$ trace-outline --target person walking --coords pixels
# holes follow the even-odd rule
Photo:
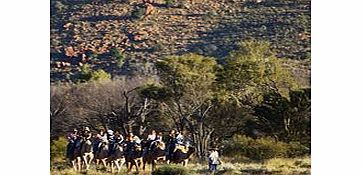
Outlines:
[[[213,150],[212,148],[209,157],[208,155],[209,165],[209,172],[210,170],[211,174],[215,174],[217,170],[217,165],[223,164],[222,163],[220,159],[219,152],[218,154],[217,148],[213,148]]]

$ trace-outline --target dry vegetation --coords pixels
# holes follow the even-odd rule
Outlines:
[[[304,157],[302,158],[296,158],[292,159],[282,158],[275,158],[268,160],[264,162],[242,162],[230,163],[228,158],[224,158],[224,163],[218,167],[218,174],[223,175],[231,175],[235,174],[246,175],[301,175],[309,175],[310,173],[311,164],[310,157]],[[73,175],[77,174],[71,167],[66,165],[65,161],[60,161],[57,165],[51,168],[51,175]],[[194,175],[202,175],[208,173],[208,166],[205,164],[201,164],[193,162],[188,165],[189,174]],[[111,175],[110,171],[101,170],[97,170],[93,167],[87,172],[82,172],[82,174],[95,175]],[[145,169],[147,170],[139,174],[151,174],[150,169]],[[125,174],[127,168],[123,167],[123,170],[119,174]],[[160,165],[159,167],[166,166],[164,165]]]

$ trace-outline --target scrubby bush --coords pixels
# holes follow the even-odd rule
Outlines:
[[[111,75],[103,70],[101,69],[98,70],[91,73],[91,77],[90,80],[99,81],[105,80],[109,80],[111,77]]]
[[[61,136],[58,140],[54,140],[51,142],[50,151],[50,156],[51,160],[61,159],[65,157],[66,153],[66,151],[67,143],[68,143],[66,138],[62,137]]]
[[[91,72],[92,72],[91,68],[89,64],[86,64],[84,65],[80,68],[79,79],[83,81],[87,81],[91,79]]]
[[[171,7],[175,5],[175,0],[165,0],[165,4],[167,7]]]
[[[296,142],[292,143],[288,143],[277,141],[275,139],[268,137],[258,139],[254,139],[244,136],[236,135],[238,136],[234,136],[232,140],[226,143],[226,146],[224,152],[225,156],[241,157],[243,156],[253,160],[264,160],[274,158],[279,158],[296,157],[305,155],[309,153],[307,148]]]
[[[136,8],[132,11],[131,16],[132,19],[142,19],[142,18],[145,14],[146,13],[146,9],[145,7],[141,7],[137,6],[138,7],[134,7]]]
[[[80,72],[79,79],[84,82],[87,81],[98,81],[109,80],[111,79],[111,75],[103,70],[101,69],[99,69],[95,71],[92,70],[89,65],[85,64],[87,65],[82,66]]]
[[[288,157],[298,157],[306,155],[309,155],[311,153],[309,148],[305,146],[298,142],[290,142],[288,145],[288,153],[287,151]]]
[[[158,43],[156,44],[152,47],[152,51],[155,52],[160,52],[166,47],[160,43]]]
[[[118,48],[113,48],[112,50],[111,48],[111,52],[110,50],[112,57],[114,57],[117,61],[117,63],[119,67],[123,67],[122,66],[124,63],[125,58],[123,54],[122,54]]]
[[[175,165],[165,165],[167,166],[163,166],[157,169],[153,172],[152,171],[152,175],[190,175],[189,171],[184,167]]]
[[[53,0],[52,2],[51,0],[51,11],[54,15],[55,12],[55,14],[57,13],[61,13],[63,12],[68,8],[66,4],[65,6],[61,1],[57,1]]]

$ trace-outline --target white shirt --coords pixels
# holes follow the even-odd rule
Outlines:
[[[141,142],[140,138],[138,136],[134,136],[134,142],[138,144],[142,143]]]
[[[155,140],[156,139],[156,135],[148,135],[147,140]]]
[[[209,156],[209,160],[211,164],[219,164],[219,155],[217,151],[213,151]]]

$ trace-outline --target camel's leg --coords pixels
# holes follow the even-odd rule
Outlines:
[[[143,161],[142,157],[140,160],[140,165],[138,166],[142,167],[144,162]]]
[[[120,171],[122,167],[126,162],[125,161],[125,159],[121,159],[120,164]]]
[[[128,168],[127,172],[131,172],[132,168],[132,161],[131,161],[127,163],[127,170]]]
[[[138,162],[135,162],[136,172],[139,172],[139,167]]]
[[[186,159],[185,161],[184,159],[183,165],[186,167],[188,163],[188,159]]]
[[[111,173],[114,173],[114,161],[116,160],[112,160],[111,163]]]
[[[94,162],[95,160],[94,165],[95,163],[95,169],[98,169],[99,162],[97,158],[96,160],[94,157]]]
[[[77,170],[76,163],[76,159],[75,159],[71,161],[73,167],[76,172]]]
[[[144,163],[142,167],[142,168],[144,172],[145,168],[147,161],[145,160],[143,161]]]
[[[152,160],[151,163],[151,170],[154,171],[156,167],[156,160]]]
[[[87,170],[88,166],[88,160],[86,159],[88,159],[86,155],[83,155],[85,156],[81,156],[83,157],[85,169]]]
[[[77,158],[77,167],[78,171],[81,171],[81,167],[82,161],[81,157],[77,157],[76,160]]]
[[[121,168],[119,162],[120,160],[118,158],[116,161],[115,159],[115,164],[117,169],[117,173],[118,171],[119,173]]]
[[[106,159],[101,159],[102,163],[105,168],[107,168],[106,161]]]
[[[137,159],[136,161],[134,161],[136,168],[136,172],[139,172],[139,167],[141,166],[142,168],[142,160],[140,160],[141,163],[139,165]]]
[[[91,164],[94,158],[94,154],[90,154],[89,161],[88,162],[88,166],[87,170],[89,170]]]

